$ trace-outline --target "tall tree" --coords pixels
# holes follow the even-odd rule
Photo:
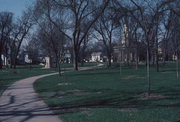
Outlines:
[[[145,4],[139,4],[133,0],[131,0],[131,1],[135,7],[136,6],[138,14],[137,12],[136,16],[132,11],[130,11],[132,16],[139,24],[144,32],[144,36],[146,41],[147,47],[147,70],[148,88],[148,95],[150,95],[151,86],[150,77],[150,54],[152,50],[151,49],[151,45],[155,44],[154,43],[154,38],[155,36],[157,39],[157,35],[158,23],[157,25],[160,16],[165,10],[166,12],[167,7],[166,5],[172,2],[171,0],[150,2],[145,0]],[[158,43],[156,39],[156,41],[156,46]],[[158,48],[158,46],[155,47]],[[154,5],[155,3],[155,7]]]
[[[0,15],[0,69],[2,69],[2,60],[1,56],[3,53],[3,51],[7,42],[10,38],[10,33],[12,29],[12,20],[13,14],[9,12],[1,12]]]
[[[98,1],[94,0],[89,1],[89,0],[43,0],[44,1],[40,0],[42,1],[37,1],[37,5],[38,3],[42,3],[38,5],[42,5],[44,4],[47,9],[44,11],[45,16],[47,16],[50,21],[57,27],[59,27],[58,29],[68,37],[72,42],[73,52],[73,56],[74,70],[78,70],[78,58],[81,44],[85,38],[92,26],[94,24],[104,11],[106,7],[107,7],[110,0],[102,0]],[[64,22],[66,26],[64,29],[62,29],[57,21],[58,17],[63,17],[61,16],[65,15],[63,19]]]
[[[100,17],[96,23],[94,27],[95,31],[97,32],[94,37],[97,37],[95,38],[99,41],[102,41],[103,42],[106,49],[106,54],[108,58],[108,67],[112,66],[111,65],[112,56],[113,52],[113,43],[114,39],[113,37],[115,36],[114,32],[116,31],[119,26],[118,24],[117,15],[114,9],[112,9],[112,6],[108,6],[108,7],[105,11]]]
[[[24,12],[21,18],[17,19],[17,20],[14,24],[11,36],[12,36],[11,38],[11,42],[10,46],[11,50],[11,68],[13,64],[13,68],[16,68],[17,61],[17,57],[19,53],[21,45],[22,45],[23,40],[25,40],[25,37],[26,39],[28,33],[29,33],[31,28],[33,24],[32,19],[32,10],[30,9],[26,9],[28,10]]]
[[[38,40],[40,44],[40,47],[46,52],[49,57],[55,57],[56,63],[56,67],[58,68],[59,74],[60,76],[61,74],[61,65],[60,65],[63,58],[64,52],[65,43],[67,40],[64,34],[57,30],[57,29],[50,21],[46,20],[44,20],[39,23],[38,21],[38,20],[36,21],[40,24],[38,24],[38,29],[36,33],[38,34],[35,34],[36,40]],[[48,26],[47,24],[48,22]]]

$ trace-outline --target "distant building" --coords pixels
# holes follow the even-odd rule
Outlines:
[[[26,51],[22,51],[18,56],[18,64],[23,64],[32,63],[32,60],[29,56],[28,52]]]
[[[90,62],[103,62],[102,52],[94,52],[91,54],[91,58]]]
[[[118,45],[120,46],[115,46],[113,49],[114,53],[113,54],[113,61],[116,62],[129,62],[127,61],[132,62],[136,60],[136,58],[135,60],[136,54],[136,49],[133,47],[131,47],[127,48],[122,45]]]
[[[3,67],[4,66],[7,65],[8,61],[7,57],[6,56],[2,54],[1,56],[2,62]]]
[[[172,56],[172,60],[175,61],[179,58],[176,57],[178,56],[173,54]]]
[[[48,69],[51,67],[50,57],[45,57],[45,68]]]
[[[72,59],[71,54],[69,50],[66,50],[64,54],[64,61],[62,62],[67,63],[71,63],[72,62],[71,59]]]
[[[32,59],[30,59],[28,54],[26,54],[25,57],[25,63],[32,63]]]
[[[123,26],[122,39],[120,44],[116,46],[114,46],[113,50],[114,54],[113,52],[113,59],[115,63],[115,61],[120,62],[129,62],[127,63],[134,61],[135,61],[136,57],[135,59],[136,55],[136,51],[135,44],[134,45],[132,41],[131,44],[129,41],[128,28],[125,23]]]

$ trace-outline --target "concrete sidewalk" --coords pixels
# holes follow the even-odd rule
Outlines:
[[[7,89],[5,91],[0,98],[0,122],[61,122],[57,115],[56,116],[40,98],[39,100],[37,93],[36,94],[33,88],[33,83],[38,79],[47,76],[58,74],[59,73],[52,73],[50,74],[36,76],[28,78],[18,81],[13,84]]]
[[[58,116],[53,113],[43,101],[39,98],[37,92],[36,94],[33,88],[33,84],[37,79],[52,75],[55,75],[59,73],[50,73],[52,74],[41,75],[28,78],[18,81],[13,84],[7,89],[5,91],[0,98],[0,122],[62,122],[58,117]],[[87,70],[92,69],[103,66],[103,64],[100,64],[96,66],[86,67],[80,67],[79,70]]]

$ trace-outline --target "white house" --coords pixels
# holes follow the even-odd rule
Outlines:
[[[102,57],[101,59],[102,52],[94,52],[91,54],[91,58],[90,62],[103,62]]]
[[[7,57],[2,54],[1,56],[2,62],[3,65],[7,65]]]
[[[69,50],[66,50],[64,56],[64,62],[67,63],[71,63],[71,54]]]
[[[25,57],[25,62],[28,63],[32,63],[32,59],[30,59],[28,54],[26,54]]]
[[[50,57],[45,57],[45,68],[48,68],[46,69],[50,68]]]

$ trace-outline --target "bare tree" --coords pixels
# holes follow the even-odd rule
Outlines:
[[[2,69],[2,60],[1,56],[5,48],[5,46],[7,42],[10,38],[10,33],[12,29],[12,18],[13,14],[9,12],[1,12],[0,15],[0,69]]]
[[[33,24],[32,19],[32,12],[29,8],[27,11],[25,11],[20,19],[18,19],[16,23],[14,23],[12,30],[10,47],[11,49],[11,68],[13,64],[13,68],[16,68],[17,61],[17,57],[19,53],[20,49],[21,46],[23,41],[27,36],[27,35],[29,32]]]
[[[63,58],[64,53],[64,49],[65,43],[67,40],[67,39],[64,34],[57,30],[57,28],[48,20],[44,20],[40,19],[42,20],[36,20],[36,21],[38,24],[38,32],[37,30],[38,35],[36,35],[37,40],[39,40],[41,47],[41,49],[42,47],[44,51],[45,49],[47,53],[48,52],[49,57],[53,57],[54,56],[56,60],[56,67],[58,68],[59,74],[60,76],[61,74],[61,65],[60,65]]]
[[[101,1],[103,0],[99,1],[91,0],[93,1],[85,0],[50,0],[52,1],[46,0],[42,0],[44,1],[36,1],[39,2],[44,3],[44,4],[47,9],[45,10],[45,14],[48,18],[56,27],[58,27],[59,31],[60,31],[64,34],[72,41],[73,49],[73,56],[74,70],[78,70],[78,60],[79,52],[81,44],[86,37],[86,36],[88,33],[88,32],[92,26],[96,21],[102,13],[103,13],[109,2],[109,0]],[[59,28],[59,24],[57,21],[54,20],[58,19],[56,18],[65,15],[66,15],[63,19],[64,22],[66,26],[63,30],[60,26]],[[38,4],[41,5],[43,4]]]
[[[81,61],[81,65],[83,66],[87,56],[88,56],[87,53],[89,44],[91,37],[91,33],[90,32],[86,35],[86,39],[85,37],[80,47],[80,52],[79,57]]]
[[[180,17],[179,17],[175,14],[173,12],[171,19],[172,23],[171,21],[172,24],[171,29],[171,38],[173,55],[176,57],[174,57],[176,61],[176,74],[178,80],[179,77],[179,58],[180,54],[179,56],[180,52],[180,40],[178,38],[180,35]]]
[[[115,41],[114,38],[115,38],[115,34],[114,34],[117,29],[119,26],[117,18],[117,14],[114,9],[113,10],[111,6],[108,6],[108,7],[105,11],[100,17],[94,26],[95,31],[98,32],[93,36],[99,41],[103,41],[104,45],[106,49],[106,54],[108,58],[108,67],[112,66],[111,65],[112,56],[113,50],[113,41]],[[101,38],[98,37],[100,36]]]
[[[154,40],[156,40],[156,48],[158,48],[158,44],[157,39],[154,39],[154,37],[157,38],[157,34],[158,24],[159,18],[163,12],[167,10],[167,9],[166,5],[172,2],[173,1],[166,0],[168,1],[161,1],[157,3],[155,7],[152,7],[148,1],[144,1],[147,3],[146,6],[140,5],[136,2],[133,0],[130,1],[136,6],[138,13],[135,17],[134,13],[131,11],[130,11],[135,20],[138,22],[144,32],[145,39],[147,44],[147,69],[148,87],[148,95],[150,95],[151,84],[150,79],[150,54],[152,50],[151,49],[151,45],[154,45]],[[156,53],[158,53],[157,50]],[[152,1],[151,4],[153,3]],[[158,59],[157,60],[158,62]]]

